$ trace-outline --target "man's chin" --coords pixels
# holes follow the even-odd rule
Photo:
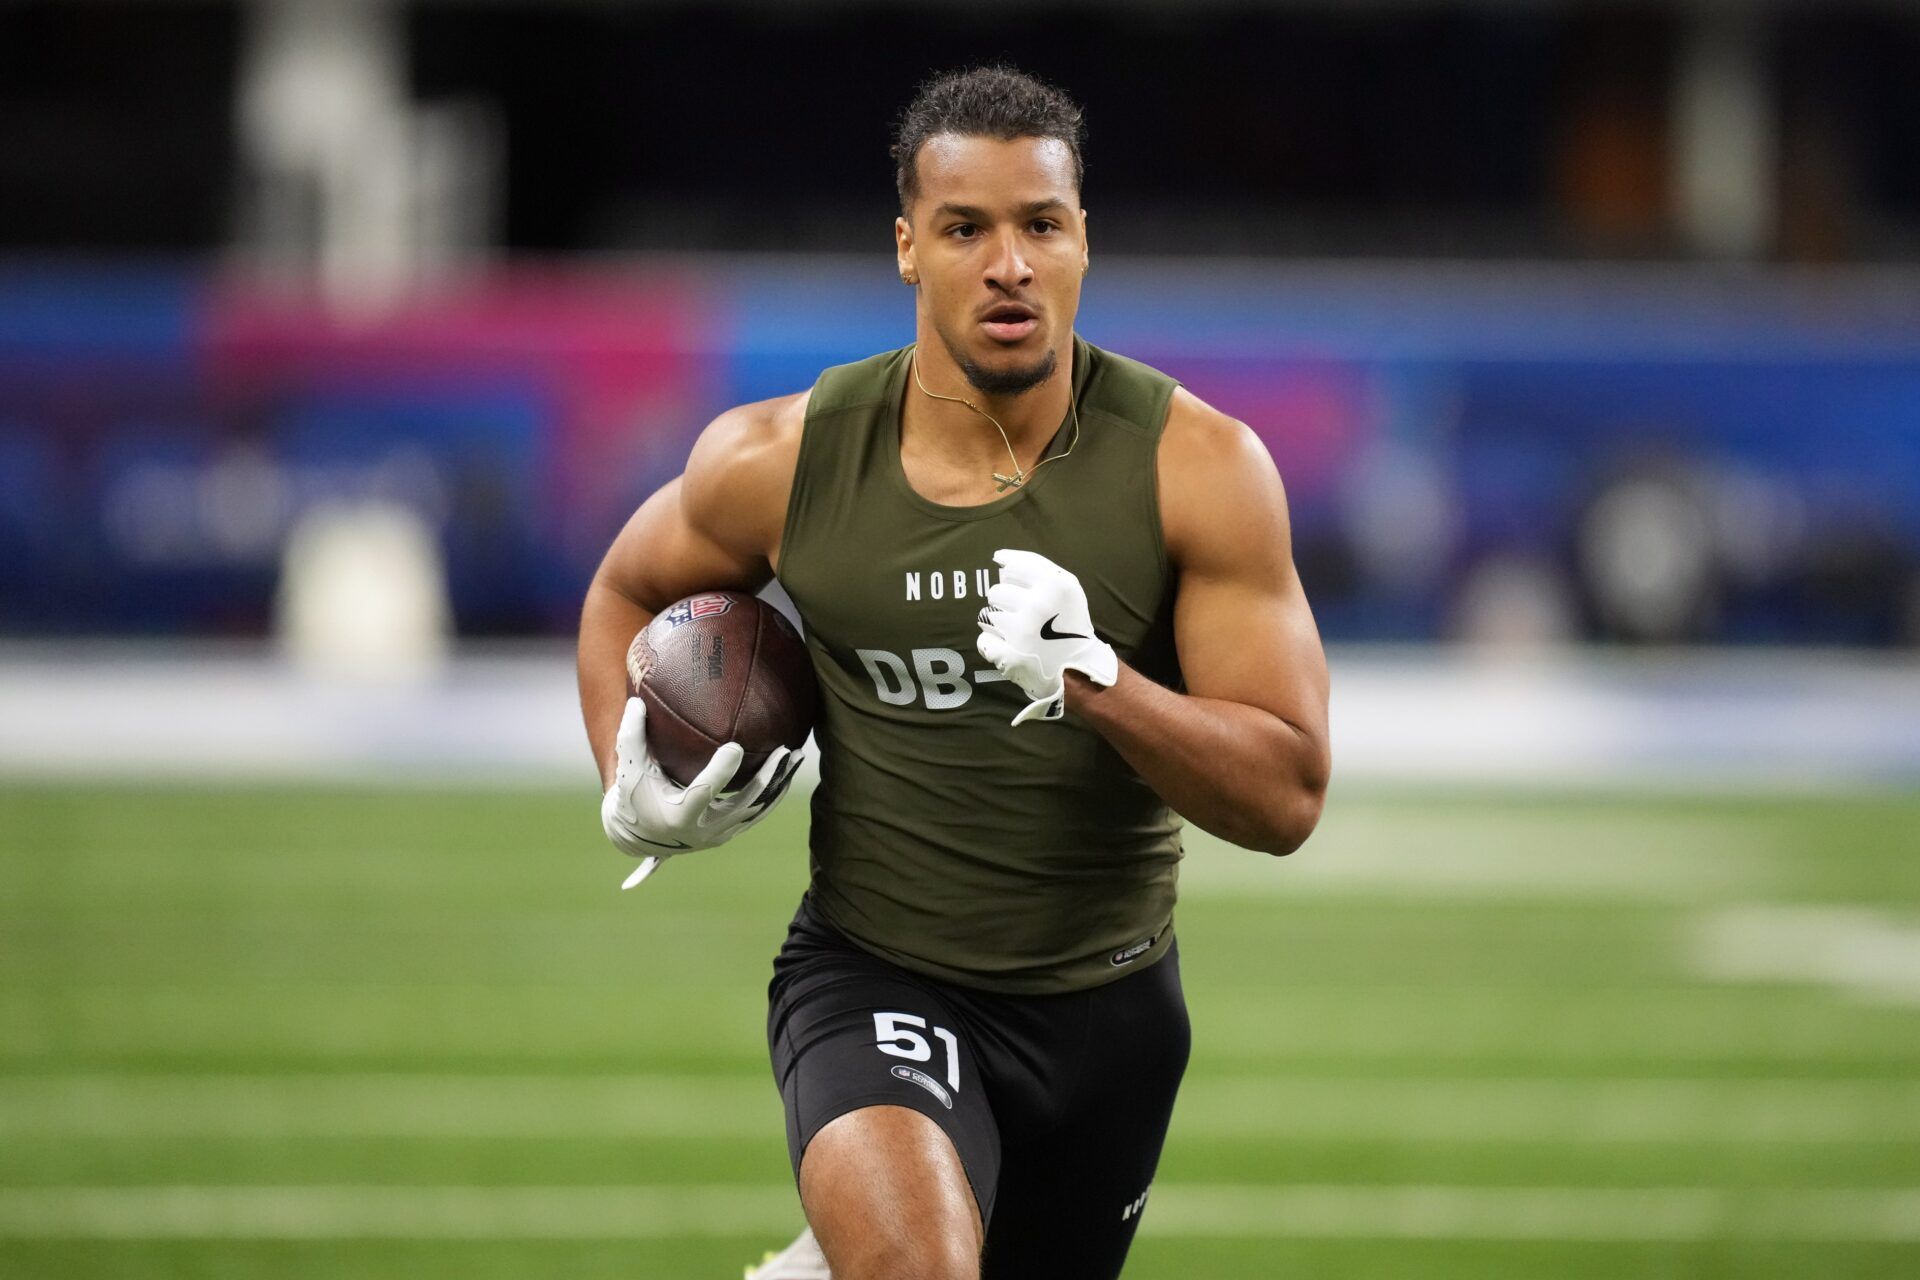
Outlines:
[[[1054,375],[1057,365],[1057,354],[1049,347],[1036,356],[1002,349],[981,353],[978,358],[966,353],[950,351],[970,385],[977,391],[991,397],[1016,396],[1038,388]]]

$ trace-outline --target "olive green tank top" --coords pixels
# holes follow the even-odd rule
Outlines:
[[[1172,632],[1173,584],[1161,536],[1155,454],[1175,383],[1163,374],[1075,339],[1073,373],[1080,434],[1069,455],[1038,469],[1026,485],[981,506],[952,507],[930,501],[911,488],[901,462],[899,432],[911,347],[824,371],[809,400],[777,573],[800,613],[821,689],[820,784],[813,797],[811,901],[824,918],[864,948],[910,970],[989,991],[1039,995],[1089,988],[1153,965],[1168,952],[1180,849],[1179,819],[1103,739],[1075,717],[1010,725],[1028,699],[976,652],[977,614],[998,571],[991,556],[1001,547],[1034,550],[1075,573],[1086,590],[1096,630],[1130,666],[1170,687],[1180,683]],[[1064,422],[1048,453],[1063,452],[1072,437]]]

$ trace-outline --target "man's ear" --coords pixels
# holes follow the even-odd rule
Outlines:
[[[1088,245],[1088,240],[1086,234],[1087,212],[1083,207],[1080,211],[1082,220],[1083,240],[1083,275],[1089,270],[1090,264]]]
[[[911,225],[904,216],[896,218],[894,228],[896,243],[896,261],[900,277],[904,283],[914,284],[918,282],[918,272],[914,257],[914,245]]]

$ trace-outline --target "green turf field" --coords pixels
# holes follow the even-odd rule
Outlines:
[[[603,845],[592,796],[515,791],[102,789],[0,786],[0,1276],[731,1277],[799,1226],[761,1034],[768,963],[804,878],[803,805],[793,804],[732,848],[672,864],[640,892],[615,892],[628,863]],[[1662,798],[1340,791],[1310,847],[1281,862],[1192,838],[1179,923],[1196,1052],[1129,1277],[1824,1277],[1920,1274],[1920,796]]]

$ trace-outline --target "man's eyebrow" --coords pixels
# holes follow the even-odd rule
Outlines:
[[[992,220],[987,212],[976,207],[943,202],[935,211],[935,216],[953,216],[976,222],[987,222]],[[1018,211],[1021,217],[1028,217],[1052,209],[1066,207],[1064,200],[1057,198],[1047,198],[1029,202]]]

